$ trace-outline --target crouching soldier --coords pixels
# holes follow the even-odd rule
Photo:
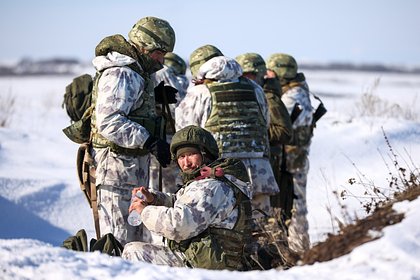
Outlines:
[[[161,265],[167,265],[175,267],[185,267],[216,269],[245,270],[244,248],[250,241],[251,207],[249,196],[249,185],[247,172],[242,162],[234,159],[218,159],[218,146],[211,133],[202,128],[191,125],[176,132],[172,139],[170,148],[172,157],[177,163],[180,169],[184,185],[176,194],[167,194],[142,187],[133,190],[133,194],[139,191],[143,194],[143,199],[135,198],[130,206],[129,211],[136,211],[141,214],[142,223],[151,231],[164,237],[167,246],[163,246],[141,242],[133,242],[126,244],[123,251],[122,258],[133,261],[141,261]]]

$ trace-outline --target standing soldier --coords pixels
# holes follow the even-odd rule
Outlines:
[[[178,55],[172,52],[165,54],[165,56],[164,67],[168,67],[168,68],[172,69],[173,72],[177,81],[177,85],[171,85],[174,87],[178,90],[179,97],[180,97],[179,101],[183,99],[185,97],[187,89],[189,85],[189,81],[186,75],[186,71],[187,67],[186,62]]]
[[[140,185],[147,185],[149,180],[149,172],[150,154],[154,155],[162,166],[166,167],[170,160],[169,144],[162,140],[162,124],[155,111],[155,101],[162,100],[162,96],[155,96],[152,82],[149,78],[151,74],[162,68],[165,53],[173,50],[175,42],[175,32],[167,21],[154,17],[146,17],[141,19],[136,23],[128,34],[129,40],[120,35],[115,35],[104,38],[95,49],[96,56],[93,61],[98,76],[95,81],[92,100],[93,107],[91,141],[93,146],[92,151],[96,168],[96,184],[98,191],[99,224],[101,234],[112,233],[122,244],[136,240],[149,240],[150,234],[143,235],[143,226],[134,227],[127,224],[127,217],[133,188]]]
[[[290,248],[302,254],[310,245],[308,230],[306,192],[307,176],[309,169],[309,153],[313,127],[313,109],[311,104],[309,88],[305,80],[304,73],[297,73],[298,67],[296,61],[293,57],[287,54],[278,53],[270,56],[267,61],[267,67],[271,77],[278,77],[282,88],[282,100],[291,116],[293,128],[293,138],[289,145],[285,146],[287,170],[293,174],[294,192],[296,196],[294,202],[292,218],[289,228],[289,244]]]
[[[270,196],[279,192],[269,161],[269,151],[268,130],[270,119],[267,102],[262,88],[253,81],[243,77],[240,65],[233,59],[225,57],[217,47],[210,45],[205,45],[195,50],[190,57],[190,68],[192,73],[194,86],[190,86],[184,99],[175,110],[176,124],[180,128],[190,125],[197,125],[206,129],[212,133],[218,144],[222,157],[227,157],[239,159],[243,162],[247,169],[252,186],[252,195],[253,217],[260,218],[272,214],[272,209],[270,203]]]
[[[293,131],[290,117],[286,108],[281,99],[281,90],[278,78],[269,78],[266,76],[267,72],[266,64],[263,58],[258,53],[244,53],[235,58],[241,66],[243,71],[243,76],[253,80],[263,88],[266,96],[270,113],[270,124],[268,133],[270,144],[270,162],[278,185],[280,189],[280,193],[271,197],[272,206],[276,208],[281,208],[280,218],[284,226],[290,218],[289,209],[285,209],[288,205],[285,200],[293,201],[293,184],[284,184],[284,170],[281,170],[282,155],[283,146],[291,140]],[[289,197],[285,196],[289,193]]]

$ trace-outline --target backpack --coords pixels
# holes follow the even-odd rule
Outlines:
[[[61,246],[63,248],[76,251],[87,252],[100,251],[101,253],[105,253],[111,256],[121,256],[123,249],[122,245],[110,232],[97,240],[93,238],[90,241],[88,246],[86,233],[84,229],[80,229],[74,236],[71,236],[64,240]]]
[[[89,141],[90,137],[92,108],[91,106],[92,98],[92,92],[95,80],[97,80],[98,75],[93,78],[88,74],[84,74],[73,79],[73,80],[70,84],[66,86],[66,90],[64,96],[64,100],[62,106],[66,111],[72,122],[71,125],[63,129],[64,134],[72,141],[76,143],[81,144]]]
[[[91,100],[93,85],[93,79],[91,75],[87,74],[83,74],[73,79],[73,80],[70,84],[66,86],[64,97],[64,100],[62,104],[62,108],[64,108],[72,121],[75,122],[79,121],[82,117],[85,111],[89,108],[91,104]]]

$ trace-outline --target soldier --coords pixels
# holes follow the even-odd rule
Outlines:
[[[110,232],[123,244],[135,240],[149,240],[150,234],[143,233],[143,227],[134,227],[127,224],[128,209],[130,202],[133,188],[140,185],[147,185],[149,180],[149,170],[150,154],[154,155],[164,168],[170,161],[169,144],[162,140],[161,118],[156,117],[155,102],[160,102],[162,97],[154,94],[153,84],[149,75],[162,68],[165,53],[173,50],[175,42],[175,32],[167,21],[153,17],[144,17],[137,22],[128,34],[129,40],[120,35],[114,35],[104,38],[95,49],[96,56],[92,62],[99,76],[95,80],[92,103],[94,107],[91,126],[92,152],[96,169],[96,184],[98,191],[98,203],[100,231],[103,235]],[[169,96],[170,100],[175,96]]]
[[[280,193],[271,198],[272,206],[278,208],[282,208],[280,216],[282,222],[285,226],[290,215],[287,214],[285,199],[286,194],[293,194],[293,185],[285,185],[282,181],[284,174],[281,169],[282,155],[283,145],[288,143],[291,140],[293,131],[290,117],[286,108],[281,99],[281,90],[278,78],[269,78],[266,76],[267,70],[264,59],[258,53],[244,53],[235,58],[242,67],[243,76],[253,80],[263,88],[267,99],[270,115],[269,137],[270,145],[270,162],[278,185],[280,189]],[[291,203],[293,198],[292,196]]]
[[[222,157],[227,157],[239,159],[243,162],[247,169],[252,186],[252,195],[253,217],[259,218],[271,215],[270,196],[279,192],[269,161],[268,125],[270,121],[267,103],[263,90],[253,81],[243,77],[240,65],[233,59],[223,56],[220,50],[211,45],[205,45],[195,50],[190,57],[190,67],[195,85],[188,88],[187,95],[175,110],[176,124],[178,128],[193,124],[204,128],[210,131],[217,141]]]
[[[312,134],[313,109],[311,104],[309,88],[307,84],[303,73],[298,73],[298,66],[295,59],[287,54],[277,53],[270,56],[267,61],[267,67],[271,77],[277,77],[282,87],[282,100],[292,118],[293,132],[293,138],[290,144],[285,146],[286,161],[287,170],[293,174],[294,192],[296,196],[293,207],[294,209],[289,230],[289,245],[291,249],[301,253],[308,249],[310,245],[308,230],[306,195],[307,176],[309,169],[309,152]]]
[[[170,148],[172,157],[181,169],[184,186],[175,194],[169,194],[147,189],[142,187],[133,189],[133,193],[140,191],[144,196],[143,200],[136,198],[130,206],[130,211],[136,211],[141,214],[142,223],[151,231],[164,236],[167,240],[167,247],[143,242],[133,242],[126,244],[123,251],[122,258],[133,261],[141,261],[161,265],[198,268],[240,270],[244,270],[244,248],[250,238],[250,229],[251,209],[248,191],[248,177],[244,166],[239,160],[227,159],[218,159],[218,146],[212,135],[206,130],[196,126],[188,126],[174,133]]]
[[[177,85],[171,85],[174,87],[178,89],[179,97],[179,101],[183,99],[185,97],[187,89],[189,85],[189,81],[186,75],[186,72],[187,66],[184,60],[178,55],[172,52],[171,53],[167,53],[164,58],[165,58],[164,64],[164,68],[165,66],[171,69],[174,74],[177,81]]]
[[[162,81],[165,88],[170,87],[174,88],[178,91],[176,95],[177,103],[175,104],[169,104],[165,111],[170,111],[171,115],[167,115],[166,118],[168,120],[166,128],[167,135],[166,136],[167,141],[171,141],[172,136],[175,131],[174,124],[175,108],[180,101],[184,98],[189,81],[185,75],[186,69],[186,64],[183,59],[174,53],[167,53],[164,58],[164,64],[162,69],[153,74],[153,78],[155,86],[158,86]],[[152,156],[150,166],[150,176],[149,187],[159,191],[175,193],[178,189],[177,184],[173,183],[178,180],[179,169],[175,163],[171,162],[163,171],[155,157]],[[161,111],[162,107],[157,110]]]

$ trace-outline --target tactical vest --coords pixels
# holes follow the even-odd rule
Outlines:
[[[268,155],[269,147],[267,133],[267,127],[261,109],[257,100],[254,88],[250,81],[244,78],[240,78],[239,82],[215,83],[215,82],[206,84],[211,93],[212,107],[210,115],[204,127],[211,132],[217,141],[221,155],[221,157],[246,158],[261,158]]]
[[[246,246],[250,243],[251,237],[251,219],[252,219],[250,199],[231,182],[225,177],[215,178],[224,182],[234,191],[236,202],[235,206],[238,210],[238,217],[233,229],[216,228],[210,227],[200,234],[190,239],[177,242],[169,239],[168,245],[171,250],[177,250],[183,252],[185,257],[184,261],[187,266],[195,268],[200,268],[221,270],[223,269],[243,271],[247,269],[245,251]]]
[[[164,127],[165,127],[163,118],[155,116],[155,103],[154,98],[153,85],[149,78],[142,75],[145,81],[145,88],[141,99],[137,100],[138,104],[133,105],[134,110],[129,113],[128,118],[146,128],[151,135],[162,138],[164,131]],[[95,110],[98,92],[98,82],[102,71],[96,79],[92,93],[92,109],[91,134],[93,147],[100,148],[110,147],[112,151],[120,154],[131,155],[146,155],[149,151],[145,149],[133,149],[121,147],[107,139],[98,133],[96,122],[96,115]]]

